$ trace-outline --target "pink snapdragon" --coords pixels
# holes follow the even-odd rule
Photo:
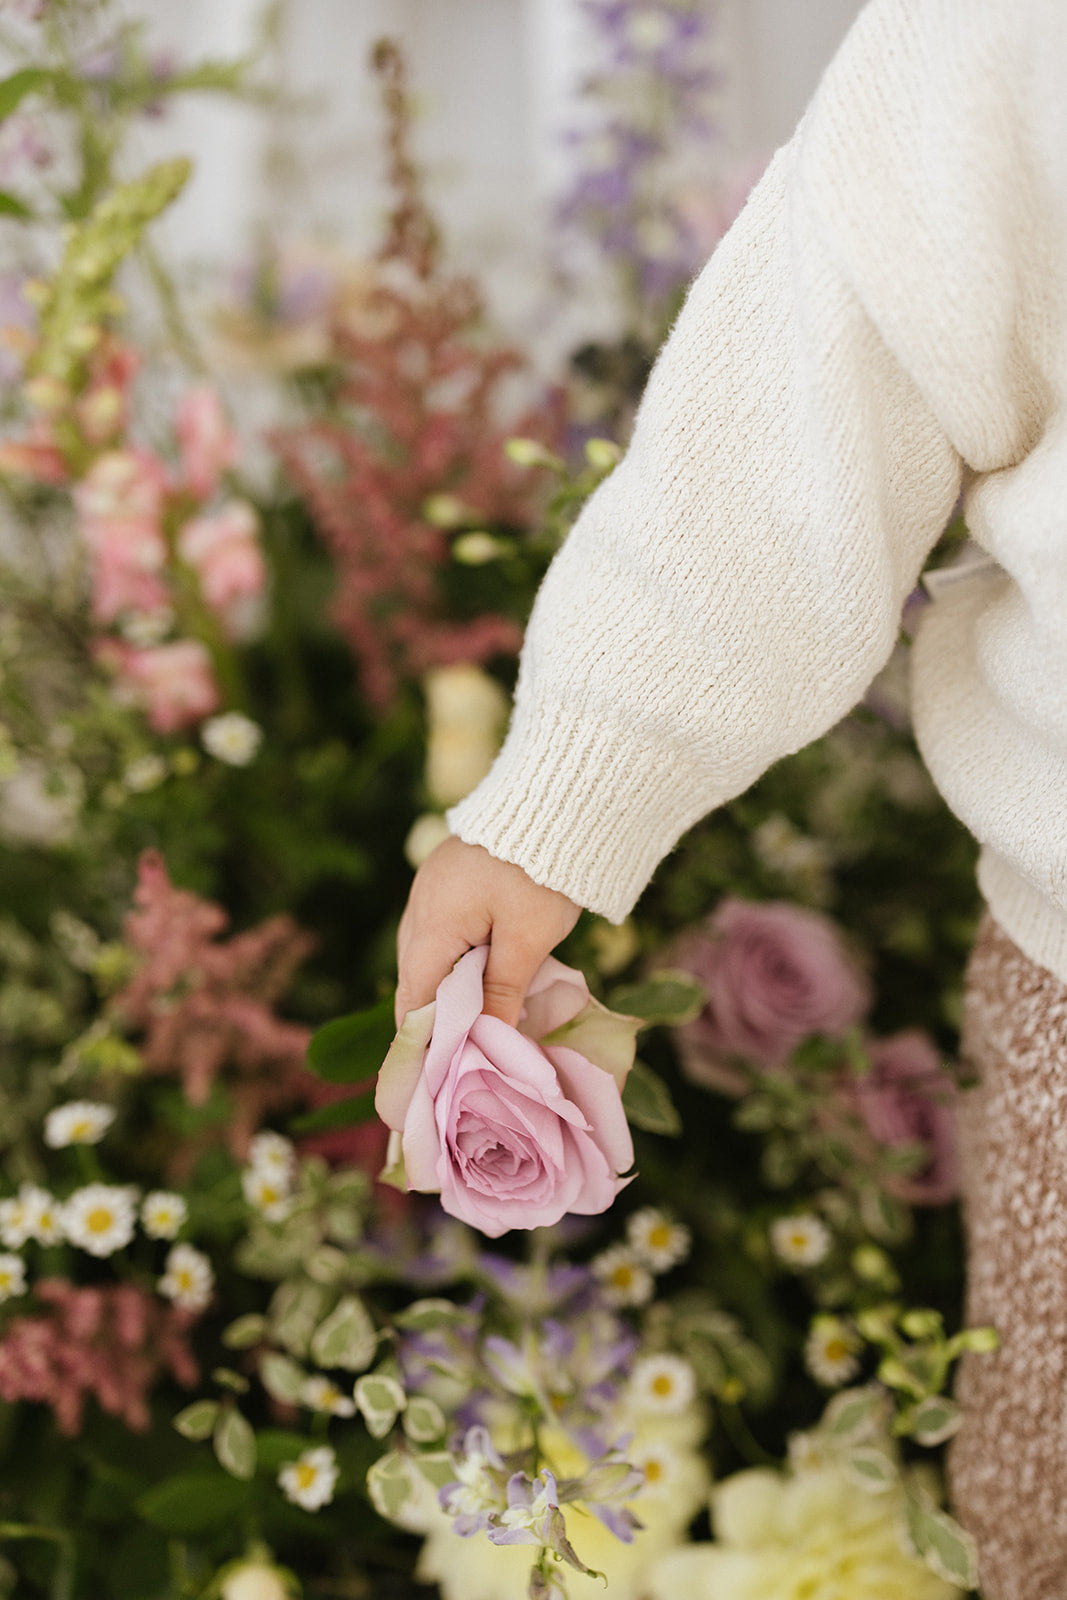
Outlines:
[[[196,518],[185,524],[178,538],[178,552],[182,559],[196,571],[204,600],[213,611],[224,614],[238,601],[255,597],[261,592],[266,580],[266,570],[258,539],[258,519],[252,506],[246,501],[228,501],[217,513]]]
[[[208,385],[198,385],[186,392],[179,406],[175,424],[181,450],[182,464],[186,484],[196,499],[203,501],[209,499],[217,490],[221,476],[236,461],[238,441],[228,422],[218,392]]]
[[[91,560],[94,618],[108,624],[124,610],[152,612],[162,609],[169,600],[164,574],[169,556],[161,522],[167,483],[163,463],[146,451],[111,450],[98,457],[83,480],[75,487],[73,498]]]

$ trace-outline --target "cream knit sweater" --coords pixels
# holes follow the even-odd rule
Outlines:
[[[1031,958],[1067,977],[1067,0],[872,0],[851,31],[792,140],[778,155],[694,287],[652,374],[626,458],[588,503],[544,581],[527,634],[511,730],[492,772],[449,816],[453,831],[615,921],[625,916],[661,858],[699,817],[747,788],[771,763],[823,733],[856,702],[892,651],[902,605],[964,488],[969,529],[991,558],[983,574],[952,584],[927,612],[914,653],[914,704],[920,747],[941,792],[983,845],[979,879],[997,920]]]

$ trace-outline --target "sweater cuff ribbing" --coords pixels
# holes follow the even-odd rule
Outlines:
[[[516,715],[512,729],[490,773],[473,792],[446,814],[453,834],[523,868],[535,882],[554,889],[617,924],[627,916],[658,864],[684,831],[724,797],[711,796],[694,782],[691,759],[661,743],[654,749],[613,726],[559,706],[540,706]]]

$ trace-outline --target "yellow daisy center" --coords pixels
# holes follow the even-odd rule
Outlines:
[[[652,1379],[651,1390],[657,1397],[664,1398],[672,1393],[674,1385],[673,1381],[669,1374],[659,1373]]]
[[[644,1469],[646,1481],[651,1484],[660,1481],[664,1475],[662,1463],[653,1458],[645,1462]]]
[[[633,1270],[628,1264],[619,1264],[612,1273],[612,1284],[619,1289],[627,1289],[632,1286],[634,1277]]]
[[[86,1226],[91,1233],[98,1234],[107,1232],[114,1224],[114,1214],[105,1206],[97,1206],[87,1214],[85,1220]]]
[[[648,1242],[651,1247],[658,1250],[668,1248],[671,1243],[671,1227],[667,1224],[661,1223],[650,1229],[648,1236]]]
[[[316,1467],[307,1463],[297,1463],[295,1475],[298,1488],[303,1491],[309,1488],[315,1483],[317,1475]]]

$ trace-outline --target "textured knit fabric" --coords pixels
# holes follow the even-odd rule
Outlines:
[[[1067,7],[1062,0],[872,0],[845,41],[791,143],[780,151],[692,291],[649,382],[626,458],[588,503],[546,578],[528,631],[510,736],[489,777],[449,815],[453,831],[615,921],[625,916],[660,859],[697,818],[745,789],[769,764],[824,732],[859,699],[895,644],[902,605],[964,487],[969,526],[993,560],[992,575],[957,583],[929,609],[916,652],[915,708],[920,745],[941,791],[985,847],[981,883],[1000,921],[1033,958],[1067,976],[1067,340]]]
[[[983,1595],[989,1600],[1063,1600],[1067,1593],[1067,1067],[1067,985],[1026,957],[989,917],[982,926],[969,969],[962,1050],[981,1086],[962,1095],[960,1125],[964,1204],[970,1253],[967,1323],[996,1325],[1002,1340],[998,1353],[964,1357],[958,1388],[966,1419],[950,1450],[950,1486],[955,1510],[979,1541]]]

